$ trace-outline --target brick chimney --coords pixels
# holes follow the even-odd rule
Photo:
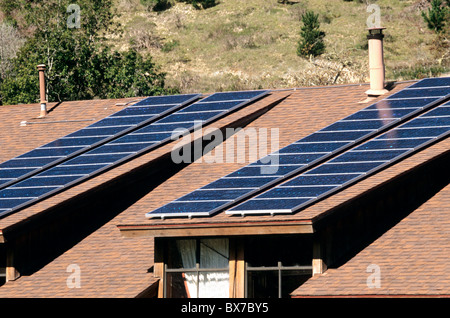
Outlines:
[[[386,28],[380,27],[368,28],[369,34],[367,35],[368,43],[369,58],[370,80],[370,89],[366,93],[367,95],[372,96],[379,96],[384,94],[389,91],[385,89],[385,66],[384,61],[383,40],[384,36],[383,31]]]
[[[40,114],[38,118],[42,118],[46,116],[47,114],[47,107],[46,92],[45,75],[44,70],[45,72],[46,66],[43,64],[36,65],[38,66],[37,67],[39,72],[39,77],[40,97],[40,106],[41,104]]]

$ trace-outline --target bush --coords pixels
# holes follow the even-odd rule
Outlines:
[[[429,8],[427,12],[423,11],[421,13],[424,20],[426,22],[429,29],[434,31],[438,34],[444,32],[446,24],[450,16],[450,1],[447,0],[445,5],[442,0],[431,0],[431,8]]]
[[[325,45],[323,39],[326,33],[320,30],[319,15],[314,13],[313,11],[307,11],[302,16],[303,27],[301,29],[301,39],[298,46],[297,50],[297,54],[304,57],[313,56],[319,56],[325,52]]]
[[[33,103],[39,101],[38,73],[35,65],[42,64],[47,64],[46,74],[48,97],[49,102],[101,98],[115,98],[140,96],[159,95],[174,92],[164,88],[165,73],[161,73],[150,57],[143,57],[134,49],[124,52],[118,52],[111,49],[103,42],[101,36],[102,32],[112,26],[112,0],[84,0],[82,7],[92,6],[90,11],[86,9],[82,20],[84,24],[79,28],[67,28],[66,21],[63,17],[70,0],[47,0],[32,6],[23,6],[24,14],[31,20],[35,30],[18,52],[16,57],[11,60],[12,66],[6,73],[0,85],[0,99],[2,104]]]
[[[418,79],[430,77],[435,77],[440,76],[445,73],[449,71],[450,69],[446,68],[442,66],[434,65],[424,65],[420,66],[417,66],[406,68],[395,69],[392,71],[393,75],[396,79],[405,80]]]

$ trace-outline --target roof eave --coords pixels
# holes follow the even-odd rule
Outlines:
[[[158,224],[141,224],[119,225],[117,226],[123,237],[140,237],[144,236],[165,237],[207,236],[225,236],[248,235],[290,234],[312,234],[314,230],[311,220],[283,220],[281,221],[263,221],[241,222],[194,223]]]

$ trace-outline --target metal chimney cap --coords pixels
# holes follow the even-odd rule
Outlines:
[[[375,27],[371,28],[368,28],[369,33],[367,36],[368,39],[380,39],[384,38],[383,30],[387,28],[384,27]]]
[[[37,65],[38,70],[45,70],[46,66],[45,64],[41,64]]]

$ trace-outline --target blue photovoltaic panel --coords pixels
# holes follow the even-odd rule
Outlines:
[[[186,94],[182,95],[160,96],[149,97],[133,105],[127,107],[95,123],[68,135],[51,142],[10,160],[0,163],[0,189],[19,181],[53,165],[61,162],[128,132],[141,126],[149,123],[170,113],[199,98],[200,94]]]
[[[210,122],[253,101],[266,95],[270,91],[248,91],[240,92],[216,93],[182,109],[172,113],[149,124],[105,143],[16,183],[0,191],[0,216],[8,214],[83,181],[102,172],[152,149],[164,143],[172,140],[174,130],[183,128],[190,133],[199,126]],[[14,176],[17,169],[11,169],[7,171],[9,177]],[[213,207],[213,203],[196,202],[203,206]],[[148,107],[143,101],[133,108]],[[79,140],[79,136],[73,136],[75,140]]]
[[[442,86],[450,87],[450,77],[442,77],[440,78],[427,78],[420,81],[410,86],[412,88],[420,88],[439,87],[444,87]]]
[[[450,78],[439,79],[424,79],[378,102],[373,104],[290,145],[216,181],[192,192],[186,200],[186,197],[180,198],[146,214],[147,217],[180,217],[203,216],[211,215],[243,200],[315,165],[345,150],[410,118],[444,101],[450,97]],[[204,198],[204,191],[213,190],[223,199],[213,204],[214,199]],[[367,171],[373,168],[373,164],[360,164],[357,170]],[[348,173],[353,173],[354,166],[340,166]],[[240,190],[231,195],[223,196],[223,191]],[[291,203],[299,203],[305,199],[293,199]]]
[[[344,153],[329,161],[272,188],[230,209],[226,214],[260,214],[293,213],[318,200],[371,175],[434,142],[450,135],[450,101],[403,124],[380,136],[366,142],[349,151]]]

